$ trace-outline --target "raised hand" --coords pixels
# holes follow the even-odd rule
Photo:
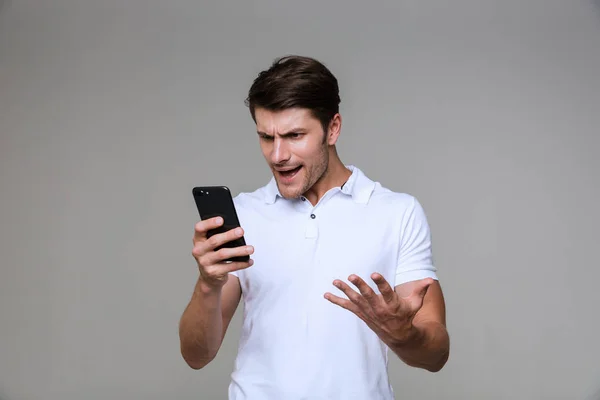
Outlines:
[[[390,285],[381,274],[375,273],[370,276],[376,284],[381,294],[377,294],[363,279],[356,275],[350,275],[349,280],[358,288],[359,293],[341,280],[336,280],[332,283],[345,294],[349,299],[340,298],[328,292],[323,296],[331,302],[354,313],[361,319],[387,344],[401,344],[410,340],[415,333],[412,322],[416,314],[421,308],[423,304],[423,300],[428,288],[434,281],[430,278],[413,282],[413,291],[406,297],[402,297],[392,289]]]
[[[197,262],[202,279],[205,283],[214,288],[220,288],[226,283],[229,273],[238,270],[244,269],[249,267],[253,264],[253,260],[242,262],[225,262],[223,261],[233,257],[251,255],[254,250],[252,246],[240,246],[233,248],[224,247],[216,251],[215,248],[240,237],[244,234],[243,229],[239,227],[207,238],[207,231],[220,227],[223,223],[223,219],[220,217],[210,219],[198,222],[195,226],[192,254]]]

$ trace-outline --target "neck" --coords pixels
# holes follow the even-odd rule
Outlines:
[[[313,205],[319,201],[328,190],[335,187],[341,187],[348,179],[352,173],[343,163],[335,151],[331,151],[330,154],[329,161],[327,169],[323,175],[304,195]]]

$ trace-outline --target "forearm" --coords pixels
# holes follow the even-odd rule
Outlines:
[[[183,357],[190,367],[196,369],[200,369],[209,363],[216,355],[221,345],[223,334],[223,326],[221,300],[221,289],[210,289],[202,280],[199,280],[196,285],[191,299],[182,316],[179,329],[181,352]]]
[[[404,362],[409,366],[426,369],[431,372],[436,372],[442,369],[448,359],[449,353],[449,336],[447,330],[440,322],[427,322],[415,323],[412,333],[409,338],[401,342],[396,342],[386,343],[395,354]]]

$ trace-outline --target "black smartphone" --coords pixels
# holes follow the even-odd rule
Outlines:
[[[228,187],[224,186],[203,186],[193,188],[193,195],[201,220],[207,220],[219,216],[223,218],[223,223],[220,227],[207,231],[207,238],[216,234],[223,233],[235,228],[240,227],[240,224],[231,193]],[[229,248],[233,248],[247,245],[243,236],[224,244],[216,248],[215,251],[225,247]],[[233,257],[224,261],[248,261],[250,257],[247,255],[243,256]]]

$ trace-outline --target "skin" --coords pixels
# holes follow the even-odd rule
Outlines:
[[[449,336],[446,328],[445,301],[438,280],[426,279],[401,284],[393,288],[380,274],[375,273],[368,277],[360,277],[353,274],[348,277],[354,288],[339,279],[332,281],[332,289],[337,289],[338,294],[344,293],[347,299],[329,292],[323,294],[326,300],[351,312],[366,323],[397,356],[408,365],[434,372],[441,370],[447,361],[449,353]],[[289,109],[276,112],[258,108],[254,111],[261,152],[272,171],[282,196],[289,199],[302,196],[315,205],[329,189],[341,186],[352,175],[339,158],[335,146],[340,134],[342,122],[340,114],[334,116],[325,132],[319,121],[307,109]],[[241,288],[238,278],[227,273],[250,267],[253,262],[224,264],[223,260],[233,256],[252,254],[252,246],[214,251],[216,247],[234,238],[235,232],[231,231],[206,239],[206,231],[220,225],[222,221],[213,219],[199,222],[195,226],[192,253],[199,267],[199,277],[192,297],[181,318],[180,327],[181,353],[190,367],[197,369],[204,367],[216,356],[228,326],[241,298]],[[302,167],[292,179],[286,179],[282,171]],[[381,294],[376,294],[363,279],[373,279]],[[238,228],[237,235],[243,235],[243,229]]]

